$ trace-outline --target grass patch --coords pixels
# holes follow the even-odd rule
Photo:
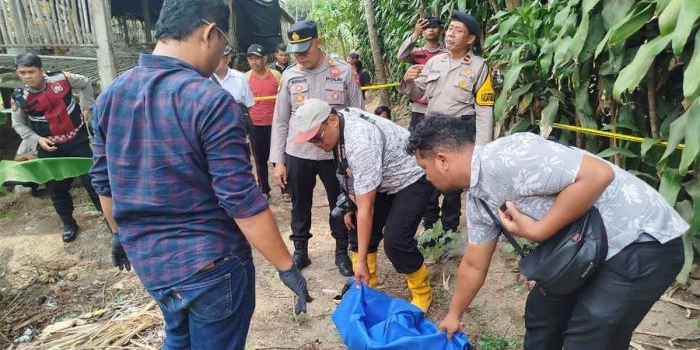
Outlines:
[[[476,345],[479,350],[504,350],[517,349],[521,343],[518,340],[498,335],[491,331],[488,331],[482,334]]]

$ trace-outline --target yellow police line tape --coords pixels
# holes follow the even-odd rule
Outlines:
[[[553,123],[553,127],[565,130],[573,131],[579,133],[587,134],[629,141],[641,143],[646,138],[629,135],[616,133],[594,129],[557,123]],[[362,87],[361,90],[374,90],[399,86],[401,83],[388,83],[386,84],[381,84]],[[263,96],[254,98],[255,101],[276,100],[276,95],[272,96]],[[667,146],[669,142],[661,141],[659,145]],[[680,149],[684,149],[684,144],[680,144],[675,148]]]
[[[642,137],[616,133],[594,129],[557,123],[553,123],[553,127],[565,130],[574,131],[574,132],[606,137],[615,139],[619,139],[629,141],[641,143],[646,139]],[[658,145],[668,146],[668,141],[661,141]],[[675,148],[682,149],[684,148],[684,144],[680,144]]]

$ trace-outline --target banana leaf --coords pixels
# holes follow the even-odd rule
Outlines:
[[[37,159],[20,162],[4,160],[0,162],[0,195],[9,193],[1,186],[9,181],[18,182],[29,182],[43,184],[53,180],[61,180],[78,176],[85,174],[89,171],[93,163],[91,158],[77,157],[67,157],[63,158],[51,158]]]

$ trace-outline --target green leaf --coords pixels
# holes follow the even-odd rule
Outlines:
[[[661,178],[661,182],[659,186],[659,192],[669,205],[674,206],[676,202],[676,199],[681,188],[682,176],[679,174],[677,169],[670,168],[666,168],[663,172]]]
[[[513,126],[511,128],[509,131],[509,134],[515,134],[513,133],[523,132],[527,131],[531,129],[533,125],[531,123],[529,119],[524,118],[520,120]]]
[[[620,23],[623,19],[630,11],[635,4],[637,0],[604,0],[603,7],[601,12],[603,16],[605,29],[609,30]]]
[[[540,124],[541,132],[542,136],[548,136],[556,117],[558,110],[560,101],[555,96],[550,97],[548,105],[542,110],[542,116]]]
[[[682,237],[683,243],[684,259],[684,263],[682,268],[676,278],[677,282],[682,285],[686,285],[692,268],[694,257],[692,241],[692,235],[687,231]]]
[[[32,182],[42,184],[52,180],[61,180],[82,175],[88,172],[92,166],[92,159],[79,157],[66,157],[64,158],[52,158],[36,159],[22,162],[8,161],[4,160],[0,162],[0,186],[8,181],[23,182]]]
[[[636,158],[639,156],[632,151],[626,148],[622,147],[611,147],[597,154],[598,157],[605,158],[610,157],[614,155],[619,154],[626,157],[632,158]]]
[[[620,71],[619,75],[613,87],[613,97],[619,101],[622,94],[626,91],[635,89],[646,75],[655,58],[669,43],[671,39],[670,35],[660,36],[642,45],[637,52],[633,61]]]
[[[570,53],[574,60],[577,61],[585,43],[588,33],[590,18],[590,16],[586,11],[583,15],[582,20],[577,31],[576,32],[569,47]]]
[[[685,0],[682,10],[678,15],[677,24],[675,29],[672,34],[672,44],[674,55],[679,56],[681,55],[687,40],[693,28],[697,24],[696,22],[700,15],[700,1],[696,0]],[[695,42],[696,50],[699,45],[697,39]]]
[[[530,105],[532,101],[534,96],[534,92],[527,92],[520,101],[518,105],[518,114],[524,114],[527,109]]]
[[[662,140],[647,138],[646,138],[642,141],[641,146],[641,157],[645,157],[647,152],[654,146],[659,144]]]
[[[611,29],[611,34],[609,40],[609,44],[611,45],[625,40],[642,28],[653,16],[655,7],[653,3],[638,3],[630,13],[620,22]]]
[[[700,154],[700,98],[695,100],[684,114],[688,114],[688,119],[685,128],[685,145],[683,150],[679,167],[679,171],[681,175],[685,175],[688,168],[693,162],[700,161],[697,154]]]
[[[700,231],[700,179],[694,179],[683,184],[686,191],[692,199],[693,207],[692,216],[689,215],[684,217],[690,224],[689,232],[696,234]]]
[[[582,10],[584,15],[586,15],[598,4],[600,0],[584,0],[582,4]]]
[[[660,14],[658,19],[659,27],[661,35],[666,35],[672,33],[676,26],[678,19],[679,13],[686,0],[671,0],[670,2],[664,9]]]
[[[683,84],[683,92],[685,97],[690,98],[697,96],[700,91],[700,31],[698,31],[695,36],[695,46],[692,57],[688,63],[684,73]]]
[[[660,164],[663,161],[674,152],[685,136],[685,130],[687,122],[688,122],[689,114],[686,112],[670,124],[669,133],[669,137],[668,144],[664,153],[659,161]]]

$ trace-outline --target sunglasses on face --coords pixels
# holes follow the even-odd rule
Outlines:
[[[213,25],[216,27],[214,27],[224,39],[226,42],[226,48],[227,48],[231,48],[230,47],[230,42],[227,36],[214,22],[210,22],[204,19],[201,19],[201,22],[207,25],[215,24]],[[229,53],[230,51],[230,49],[229,49]]]
[[[323,125],[322,123],[323,129],[311,139],[308,141],[313,144],[318,144],[322,142],[325,135],[326,128],[325,127],[325,122]]]

